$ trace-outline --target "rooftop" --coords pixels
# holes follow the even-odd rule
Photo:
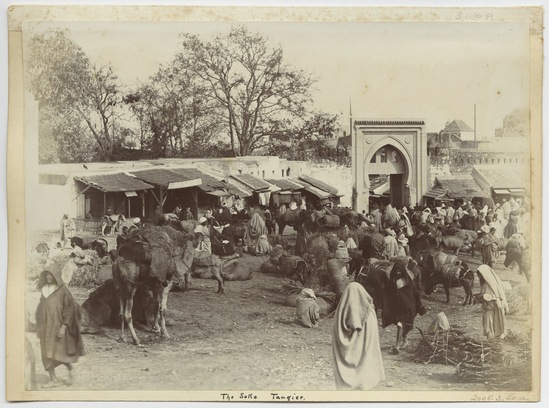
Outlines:
[[[450,196],[454,198],[475,197],[489,197],[490,195],[486,192],[485,192],[472,175],[468,174],[469,175],[464,175],[449,177],[436,177],[433,189],[441,189],[447,191]]]
[[[123,173],[116,173],[112,174],[108,174],[89,176],[85,176],[75,177],[75,179],[92,187],[104,192],[115,192],[138,191],[154,188],[153,186],[133,176]]]
[[[472,168],[475,170],[489,183],[492,188],[525,188],[529,187],[527,172],[528,168],[522,168],[518,166],[510,167],[512,166],[498,165],[477,165]]]
[[[196,174],[190,169],[157,168],[152,169],[143,170],[132,172],[131,174],[147,183],[157,186],[168,187],[172,183],[187,183],[188,185],[178,187],[180,188],[201,185],[201,179],[196,177]]]
[[[313,186],[318,189],[322,190],[329,193],[330,195],[334,195],[334,196],[338,195],[338,190],[335,188],[325,183],[310,176],[306,175],[300,175],[299,179]]]
[[[373,119],[369,119],[367,120],[355,120],[353,124],[360,126],[424,126],[425,124],[424,120],[405,119],[401,120],[395,120]]]
[[[266,181],[278,187],[282,190],[298,190],[303,188],[303,186],[292,181],[287,179],[266,179]]]
[[[254,191],[270,190],[272,185],[264,180],[252,175],[248,174],[240,174],[236,175],[230,176],[247,186]]]

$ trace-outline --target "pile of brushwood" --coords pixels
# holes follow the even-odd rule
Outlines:
[[[476,383],[483,383],[488,387],[492,389],[519,391],[524,390],[530,390],[531,384],[531,339],[529,335],[509,331],[505,338],[480,341],[465,335],[463,331],[455,328],[446,331],[440,330],[430,336],[418,328],[423,337],[416,351],[416,362],[452,365],[456,366],[458,378],[463,382]]]

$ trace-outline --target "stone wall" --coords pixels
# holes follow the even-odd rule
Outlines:
[[[462,174],[471,172],[474,165],[485,164],[502,164],[500,165],[511,164],[515,165],[527,163],[528,158],[524,153],[519,151],[515,152],[500,152],[486,151],[471,149],[441,149],[439,156],[431,155],[431,163],[432,173],[445,172],[446,168],[450,173],[457,173]]]
[[[353,184],[351,166],[340,165],[335,162],[327,160],[323,161],[307,162],[307,167],[304,171],[304,173],[334,187],[338,190],[338,194],[342,194],[340,205],[350,207],[351,205],[352,186]]]

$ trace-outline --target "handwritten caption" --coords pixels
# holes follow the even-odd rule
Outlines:
[[[520,395],[512,394],[494,394],[482,395],[474,394],[470,401],[482,402],[493,401],[493,402],[502,401],[529,401],[529,397]]]
[[[494,17],[493,13],[471,12],[458,11],[455,16],[455,20],[462,21],[493,21]]]
[[[239,394],[225,393],[221,393],[220,396],[222,401],[241,401],[246,400],[250,401],[254,400],[258,400],[265,401],[263,400],[278,401],[294,402],[297,401],[305,401],[304,396],[296,393],[289,394],[273,393],[269,393],[264,396],[259,397],[256,393],[245,393],[243,392]]]

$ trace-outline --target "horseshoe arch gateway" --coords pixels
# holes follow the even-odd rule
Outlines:
[[[353,121],[352,148],[352,163],[353,187],[356,192],[356,198],[353,203],[353,207],[360,212],[364,210],[369,213],[370,197],[370,176],[376,175],[383,176],[387,175],[390,188],[390,201],[394,206],[413,205],[421,204],[423,195],[427,192],[430,184],[429,169],[429,158],[427,150],[427,137],[424,129],[426,123],[422,120],[382,120],[367,119]]]

